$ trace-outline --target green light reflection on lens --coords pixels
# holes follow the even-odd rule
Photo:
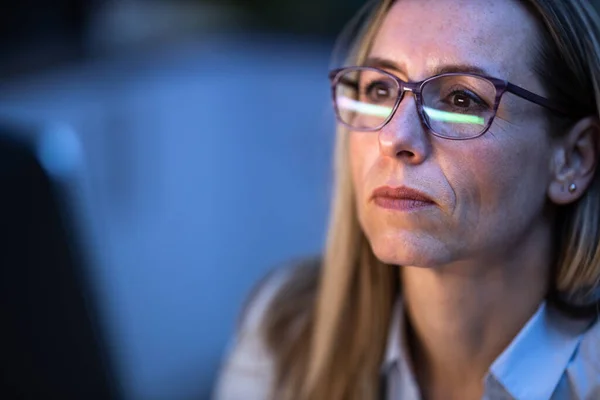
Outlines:
[[[458,113],[454,113],[438,110],[428,107],[423,106],[423,109],[428,116],[432,119],[437,121],[457,123],[466,124],[485,125],[485,119],[482,117],[474,115],[467,115]]]
[[[346,97],[339,97],[337,100],[338,107],[342,109],[350,110],[358,112],[362,114],[376,116],[386,118],[390,115],[392,111],[392,107],[389,107],[365,103]]]

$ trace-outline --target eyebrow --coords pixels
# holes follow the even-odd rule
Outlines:
[[[472,73],[486,76],[490,76],[489,72],[482,68],[468,64],[448,64],[444,65],[438,65],[433,71],[432,75],[437,75],[447,73]],[[365,66],[393,70],[407,76],[405,68],[390,60],[378,57],[370,57],[365,61]]]

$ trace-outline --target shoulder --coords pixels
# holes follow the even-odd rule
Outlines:
[[[307,275],[317,275],[310,272],[315,266],[314,260],[300,261],[285,267],[276,269],[269,273],[254,287],[242,311],[234,339],[221,370],[214,397],[215,400],[224,400],[244,398],[261,399],[269,399],[269,393],[275,374],[276,362],[273,350],[269,343],[269,332],[274,320],[277,321],[279,312],[278,306],[288,298],[293,301],[294,291],[300,286],[296,283]]]
[[[600,321],[599,317],[595,322],[583,335],[580,345],[578,357],[595,372],[595,376],[600,377]],[[600,379],[599,377],[598,383],[600,386]]]
[[[268,309],[275,296],[290,276],[290,271],[286,269],[280,269],[270,273],[257,284],[251,293],[242,311],[234,337],[222,366],[214,395],[214,400],[231,400],[243,398],[266,399],[270,397],[269,393],[273,378],[274,368],[273,359],[264,341],[263,322]]]
[[[253,288],[241,313],[238,329],[239,333],[252,332],[264,334],[271,321],[278,321],[278,314],[283,314],[298,306],[296,312],[300,313],[315,296],[321,261],[319,257],[313,257],[291,262],[284,266],[271,271]]]
[[[570,389],[574,398],[588,399],[595,398],[600,398],[600,321],[598,319],[582,336],[578,349],[571,362],[567,370],[567,378],[569,382]]]
[[[270,272],[254,286],[242,310],[238,324],[238,332],[241,333],[251,331],[259,332],[268,313],[270,307],[274,300],[281,292],[286,284],[292,280],[294,271],[289,267],[275,269]]]

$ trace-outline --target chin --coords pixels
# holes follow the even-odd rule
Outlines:
[[[392,234],[374,235],[368,236],[369,243],[374,254],[381,262],[392,265],[412,266],[430,268],[434,268],[444,264],[449,263],[451,258],[447,246],[442,243],[438,240],[427,235],[417,235],[413,233],[406,233],[402,234],[397,232]]]

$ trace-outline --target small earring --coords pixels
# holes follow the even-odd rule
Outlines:
[[[571,183],[569,186],[568,190],[570,193],[574,193],[577,189],[577,187],[575,183]]]

